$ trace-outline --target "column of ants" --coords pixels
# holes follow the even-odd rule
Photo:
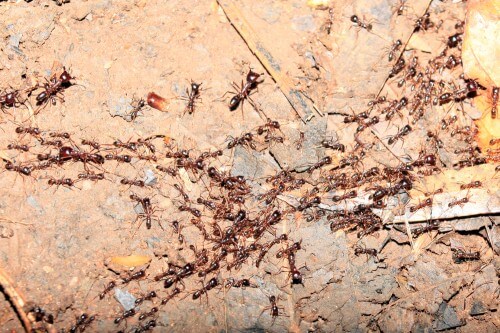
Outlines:
[[[254,151],[258,145],[287,144],[278,122],[270,119],[263,124],[231,140],[219,150],[202,152],[174,146],[162,134],[125,142],[118,140],[108,143],[73,137],[67,132],[45,131],[35,127],[19,126],[14,130],[19,140],[8,145],[7,149],[20,151],[16,163],[6,160],[5,169],[25,177],[35,177],[42,170],[48,172],[54,167],[64,168],[70,164],[82,166],[83,170],[76,179],[48,177],[47,183],[51,186],[73,188],[83,181],[101,181],[117,176],[106,171],[104,166],[110,163],[146,163],[154,166],[157,171],[173,181],[173,187],[181,199],[172,201],[181,217],[168,223],[180,244],[187,243],[182,230],[189,227],[197,231],[199,248],[194,244],[186,244],[186,251],[191,252],[192,261],[180,263],[169,262],[166,271],[146,273],[146,269],[137,270],[116,280],[108,281],[96,297],[102,300],[116,287],[152,277],[151,284],[159,286],[135,300],[136,307],[115,315],[114,324],[118,327],[137,315],[136,325],[130,332],[146,332],[157,326],[156,319],[162,308],[174,299],[182,300],[188,296],[195,300],[207,295],[213,290],[227,290],[234,288],[257,287],[250,277],[235,277],[230,275],[245,266],[258,268],[270,256],[283,261],[290,286],[305,285],[304,263],[297,262],[297,253],[302,250],[301,240],[291,240],[289,234],[277,232],[288,219],[299,216],[309,223],[322,219],[329,221],[332,232],[340,230],[355,231],[360,239],[384,227],[379,212],[387,206],[388,199],[409,191],[418,177],[439,173],[444,166],[439,160],[439,150],[443,148],[442,137],[446,135],[462,141],[466,148],[454,151],[457,158],[454,169],[487,163],[473,139],[475,129],[469,125],[458,127],[459,115],[448,116],[440,121],[435,130],[429,130],[420,155],[395,167],[381,165],[365,169],[363,163],[372,145],[361,140],[364,131],[381,122],[391,122],[395,116],[408,122],[385,142],[389,146],[401,142],[434,106],[467,102],[482,88],[476,81],[459,76],[457,82],[449,83],[437,78],[445,71],[461,72],[461,62],[459,52],[463,30],[463,21],[455,25],[456,33],[449,37],[440,53],[424,66],[415,55],[408,60],[400,51],[403,43],[397,40],[389,51],[388,60],[396,63],[387,75],[401,90],[402,97],[392,101],[382,96],[368,103],[367,109],[357,114],[345,115],[343,123],[356,125],[355,146],[348,150],[344,144],[326,139],[317,143],[330,154],[308,167],[306,172],[299,173],[292,170],[283,170],[265,179],[264,186],[267,190],[258,194],[254,180],[222,170],[214,165],[218,158],[238,147]],[[5,112],[26,103],[26,98],[35,97],[38,113],[49,104],[64,103],[63,92],[74,84],[74,78],[64,69],[60,74],[51,76],[43,85],[35,86],[25,91],[16,90],[0,93],[0,108]],[[140,207],[135,228],[163,228],[161,212],[151,196],[141,196],[133,192],[133,188],[146,188],[145,180],[120,177],[119,184],[130,190],[130,203]],[[230,112],[242,107],[245,100],[255,107],[251,98],[262,76],[250,70],[241,86],[233,85],[236,90],[228,105]],[[319,207],[325,198],[339,204],[356,198],[361,190],[370,193],[370,202],[328,211]],[[201,93],[200,84],[192,82],[187,92],[185,113],[195,113]],[[181,170],[188,173],[193,184],[210,190],[195,198],[185,191],[180,175]],[[82,313],[68,330],[72,332],[82,332],[95,321],[96,316]],[[266,308],[273,321],[282,314],[278,296],[268,294],[269,304]],[[428,13],[416,21],[415,32],[428,31],[436,28]],[[457,263],[479,259],[478,253],[454,250],[453,260]],[[145,100],[133,101],[132,110],[127,120],[133,121],[146,106]],[[432,196],[444,190],[436,189],[424,201],[410,208],[411,213],[434,204]],[[280,195],[303,192],[296,205],[280,203]],[[439,224],[435,222],[411,230],[414,237],[430,230],[439,230]],[[496,116],[499,88],[492,88],[492,118]],[[377,256],[379,250],[356,247],[353,253]],[[468,196],[450,202],[449,207],[466,204]],[[479,180],[461,186],[465,189],[483,186]],[[301,150],[305,135],[302,131],[294,148]],[[353,15],[352,22],[369,31],[368,26]],[[188,281],[199,283],[201,288],[190,290],[185,286]],[[157,164],[161,157],[167,158],[171,164]],[[338,155],[338,163],[333,162],[333,154]],[[148,310],[143,310],[143,304],[151,304]],[[42,153],[33,151],[43,147]]]

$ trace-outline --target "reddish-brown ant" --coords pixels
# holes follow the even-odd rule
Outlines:
[[[96,181],[105,179],[104,173],[80,173],[77,177],[81,180],[89,180]]]
[[[182,98],[187,100],[188,102],[185,108],[184,113],[188,112],[190,114],[194,113],[196,100],[200,98],[200,88],[202,84],[202,83],[199,84],[192,81],[191,81],[190,85],[191,89],[190,92],[187,88],[186,91],[187,96],[188,97]]]
[[[394,135],[389,137],[388,142],[389,145],[393,145],[398,139],[402,139],[402,137],[408,135],[411,131],[412,130],[411,126],[407,125],[405,125],[399,132]]]
[[[172,299],[176,296],[180,294],[181,290],[179,288],[175,288],[171,291],[173,292],[165,298],[164,297],[161,301],[161,305],[165,305]]]
[[[246,133],[241,136],[236,138],[232,138],[229,142],[227,146],[228,149],[231,149],[238,145],[251,147],[250,148],[255,150],[257,148],[256,147],[253,141],[253,135],[250,133]]]
[[[31,175],[32,167],[33,166],[26,166],[28,165],[22,166],[17,166],[10,162],[7,162],[5,165],[5,169],[9,171],[12,171],[20,173],[20,174],[28,176]]]
[[[115,318],[114,323],[118,325],[121,321],[127,318],[132,317],[137,313],[133,307],[132,309],[124,311],[120,316]]]
[[[371,31],[373,27],[371,23],[366,23],[360,20],[358,16],[357,15],[353,15],[350,17],[350,21],[354,23],[357,27],[365,29],[369,32]]]
[[[69,329],[69,333],[84,332],[87,327],[95,320],[95,315],[89,316],[88,314],[84,313],[83,314],[79,316],[75,324]]]
[[[367,248],[363,248],[359,246],[356,246],[354,250],[355,255],[358,256],[362,254],[366,254],[375,257],[377,257],[378,251],[375,249]]]
[[[413,213],[414,212],[425,207],[429,207],[432,206],[433,202],[432,198],[428,198],[414,206],[411,206],[409,210]]]
[[[500,92],[500,88],[498,87],[492,87],[491,100],[492,107],[491,110],[491,117],[492,119],[496,119],[497,113],[497,107],[499,99]]]
[[[82,145],[86,145],[91,147],[97,150],[99,150],[101,147],[101,145],[97,142],[89,140],[84,139],[80,141]]]
[[[262,310],[261,314],[268,310],[270,310],[270,314],[272,318],[272,324],[273,326],[276,319],[280,314],[280,309],[283,309],[283,307],[278,306],[277,303],[278,298],[276,296],[272,295],[268,297],[270,298],[269,299],[270,305],[266,307]]]
[[[433,230],[438,230],[439,228],[439,223],[436,221],[432,221],[434,222],[429,223],[426,225],[420,227],[412,228],[410,231],[412,235],[413,238],[416,238],[422,234]]]
[[[465,197],[460,199],[452,201],[448,204],[448,208],[449,206],[450,208],[454,206],[460,205],[461,206],[469,202],[469,197]]]
[[[35,127],[24,127],[20,126],[16,128],[15,131],[18,134],[29,134],[35,137],[37,137],[42,133],[40,129]]]
[[[153,307],[148,311],[141,314],[138,318],[139,321],[141,321],[147,318],[152,316],[158,312],[158,308],[157,307]]]
[[[146,197],[142,198],[134,194],[130,194],[130,199],[131,199],[138,202],[141,206],[144,212],[137,214],[137,219],[135,220],[142,218],[146,221],[146,228],[150,230],[155,210],[152,206],[150,199]],[[158,220],[159,225],[163,229],[162,225],[161,225]]]
[[[14,144],[8,144],[7,147],[7,149],[12,150],[19,150],[21,151],[28,152],[30,148],[28,145],[22,144],[24,145]]]
[[[343,195],[336,195],[331,198],[332,201],[337,202],[342,200],[356,198],[357,196],[357,191],[353,190],[349,192],[348,192]]]
[[[120,184],[125,185],[141,187],[144,187],[145,185],[144,181],[135,179],[131,179],[123,178],[120,180]]]
[[[104,290],[99,294],[99,298],[102,300],[105,296],[108,293],[116,287],[116,282],[114,281],[110,281]]]
[[[48,185],[53,186],[53,185],[60,186],[65,186],[69,188],[74,186],[74,181],[70,178],[63,178],[59,179],[51,178],[48,181]]]
[[[71,80],[74,79],[66,70],[67,69],[63,68],[64,70],[57,79],[55,75],[49,80],[45,83],[43,87],[44,91],[40,93],[36,96],[37,105],[41,105],[50,101],[54,106],[56,103],[56,99],[58,99],[62,102],[64,102],[62,95],[62,91],[64,91],[67,87],[72,85]]]
[[[249,98],[252,90],[256,88],[260,81],[258,81],[261,75],[254,72],[250,69],[246,77],[246,82],[247,83],[243,84],[243,80],[239,88],[234,82],[232,83],[233,87],[238,93],[232,97],[229,103],[229,107],[230,111],[236,110],[241,103],[243,110],[243,104],[245,99]]]
[[[391,62],[395,57],[396,52],[397,52],[402,45],[402,43],[400,39],[397,39],[391,47],[389,52],[388,57],[389,62]],[[378,103],[385,102],[385,96],[384,99],[382,101],[378,101]],[[373,103],[372,105],[368,105],[370,106],[374,105]]]
[[[480,188],[483,185],[481,181],[473,181],[467,184],[462,184],[460,187],[461,190],[476,188]]]
[[[132,161],[132,157],[131,156],[126,154],[122,155],[119,155],[115,153],[111,154],[108,154],[103,157],[107,160],[113,160],[124,163],[129,163]]]
[[[467,252],[461,249],[453,248],[452,251],[453,252],[452,257],[454,263],[458,264],[462,263],[466,261],[480,260],[480,253],[479,251],[473,252]]]
[[[122,278],[123,285],[124,284],[126,284],[133,280],[137,280],[142,278],[145,277],[145,271],[146,270],[142,269],[138,271],[137,271],[126,277]]]

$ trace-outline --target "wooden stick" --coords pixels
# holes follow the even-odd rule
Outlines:
[[[257,34],[246,20],[241,12],[236,5],[234,0],[216,0],[224,12],[227,18],[245,42],[250,49],[256,56],[273,78],[295,111],[304,122],[309,121],[314,116],[313,109],[317,110],[312,104],[312,102],[303,95],[299,90],[295,89],[294,83],[286,74],[280,61],[273,56],[268,45],[264,44]],[[321,116],[322,114],[318,111]]]
[[[26,332],[32,332],[32,326],[30,321],[27,315],[24,311],[25,302],[14,287],[13,287],[11,282],[7,274],[0,267],[0,284],[3,289],[3,291],[9,299],[21,321]]]

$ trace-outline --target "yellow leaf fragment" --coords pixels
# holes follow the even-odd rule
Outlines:
[[[500,66],[498,66],[498,61],[500,54],[500,1],[496,0],[470,0],[467,5],[466,22],[463,39],[462,52],[462,59],[464,70],[466,77],[476,79],[483,87],[500,86]]]
[[[141,266],[150,262],[151,258],[147,256],[137,255],[133,254],[129,256],[116,256],[111,258],[111,263],[123,266],[130,267],[136,267]]]

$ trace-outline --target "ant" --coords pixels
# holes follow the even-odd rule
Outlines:
[[[352,15],[350,18],[351,22],[355,23],[358,27],[365,29],[369,32],[371,31],[373,27],[371,23],[366,24],[368,23],[363,22],[359,19],[357,15]]]
[[[64,178],[58,179],[50,178],[48,181],[48,185],[53,186],[53,185],[60,186],[60,185],[65,186],[69,188],[73,186],[74,186],[74,181],[70,178]]]
[[[393,145],[398,139],[402,139],[402,137],[408,135],[411,131],[412,130],[411,126],[407,125],[405,125],[399,132],[394,135],[389,137],[388,143],[389,145]]]
[[[151,226],[152,220],[154,216],[155,209],[152,207],[150,199],[148,197],[142,198],[134,194],[130,194],[130,199],[137,201],[142,207],[143,211],[142,213],[139,213],[136,219],[136,220],[143,217],[146,222],[146,228],[150,230]],[[159,225],[163,229],[161,225],[158,220]]]
[[[345,195],[338,196],[340,195],[336,195],[331,198],[332,201],[337,202],[342,200],[356,198],[357,196],[357,191],[353,190],[349,192],[344,194]]]
[[[230,111],[235,111],[241,103],[243,111],[243,104],[245,99],[249,98],[251,91],[256,88],[261,81],[258,81],[260,76],[263,75],[254,72],[250,69],[246,77],[246,82],[247,83],[243,84],[243,80],[239,88],[233,81],[232,86],[238,91],[237,94],[232,97],[229,103],[229,107]]]
[[[337,150],[341,152],[345,152],[345,147],[343,144],[339,143],[335,143],[331,140],[326,140],[326,139],[322,141],[321,144],[323,147],[328,148],[333,150]]]
[[[215,278],[210,279],[208,283],[201,289],[194,292],[192,296],[192,299],[195,300],[199,298],[204,294],[205,294],[210,290],[216,287],[219,283],[218,279],[214,277]],[[208,300],[208,295],[207,298]]]
[[[432,198],[428,198],[421,202],[415,206],[410,207],[410,212],[416,212],[416,211],[425,207],[427,207],[432,206],[433,202]]]
[[[19,103],[17,97],[18,97],[18,93],[17,91],[13,91],[13,92],[2,94],[4,95],[0,95],[0,108],[3,112],[5,108],[6,107],[10,107],[14,106]]]
[[[483,185],[481,181],[473,181],[467,184],[462,184],[460,187],[461,190],[476,188],[480,188]]]
[[[492,119],[496,119],[497,113],[497,107],[499,99],[499,92],[500,88],[498,87],[493,87],[492,89],[491,98],[491,102],[492,106],[491,111],[491,117]]]
[[[191,80],[190,87],[191,85],[191,90],[186,89],[187,99],[188,102],[185,108],[184,113],[188,112],[190,114],[194,113],[195,109],[195,104],[196,100],[200,98],[200,88],[202,84],[202,83],[199,84],[192,81]]]
[[[118,317],[115,318],[114,323],[118,325],[121,321],[129,317],[133,317],[136,313],[135,309],[133,307],[132,309],[124,311],[123,314]]]
[[[27,176],[31,175],[32,167],[30,166],[19,166],[15,165],[10,162],[7,162],[5,165],[5,169],[9,171],[14,171]]]
[[[95,319],[95,315],[89,316],[88,314],[84,313],[83,314],[79,316],[75,324],[69,330],[70,333],[76,333],[79,328],[79,332],[84,332],[87,326],[91,324]]]
[[[277,304],[277,297],[273,295],[272,295],[268,297],[270,304],[270,305],[263,309],[261,313],[261,316],[266,310],[270,310],[270,314],[272,318],[272,324],[273,326],[276,319],[280,314],[280,309],[284,309],[283,307],[279,307]]]
[[[389,72],[389,76],[387,77],[391,78],[395,76],[401,72],[405,67],[405,61],[403,57],[400,57],[396,63],[393,67]]]
[[[438,230],[439,228],[439,224],[437,221],[433,221],[433,222],[427,224],[427,225],[419,227],[414,228],[410,230],[411,233],[413,238],[416,238],[422,234],[433,230]]]
[[[101,145],[97,142],[89,140],[84,139],[80,141],[82,145],[86,145],[91,147],[97,150],[99,150],[101,147]]]
[[[150,309],[150,311],[143,313],[138,317],[138,320],[141,321],[147,318],[152,316],[159,311],[157,307],[154,307]]]
[[[122,279],[123,284],[126,284],[133,280],[137,280],[142,278],[145,277],[145,271],[146,270],[142,269]]]
[[[245,133],[240,137],[234,138],[230,140],[227,146],[228,149],[231,149],[238,145],[245,146],[247,146],[254,150],[256,149],[256,145],[253,141],[253,135],[250,133]]]
[[[174,187],[175,187],[177,191],[179,191],[183,198],[185,202],[190,202],[190,199],[188,195],[181,186],[182,185],[180,185],[176,183],[175,185],[174,183]]]
[[[394,10],[393,9],[393,14],[396,13],[398,17],[399,16],[403,15],[404,11],[407,7],[406,4],[406,0],[399,0],[399,3],[397,5],[393,6]]]
[[[42,133],[40,129],[36,127],[24,127],[20,126],[16,128],[15,131],[18,134],[29,134],[35,137],[37,137]]]
[[[425,192],[424,195],[425,196],[427,197],[432,196],[436,194],[440,194],[444,192],[442,188],[440,188],[431,192]]]
[[[414,32],[417,32],[421,30],[426,31],[429,29],[433,28],[435,25],[430,19],[430,13],[426,12],[425,14],[417,19],[414,26]]]
[[[370,256],[377,257],[378,252],[376,249],[368,248],[363,248],[359,246],[356,246],[354,250],[355,255],[358,256],[362,254],[365,254]]]
[[[391,46],[388,56],[389,63],[390,62],[394,59],[396,53],[402,45],[402,41],[399,39],[394,42],[395,43]],[[385,97],[383,97],[383,100],[379,101],[380,97],[376,100],[378,103],[385,102]],[[367,105],[370,106],[375,105],[373,104],[371,105]]]
[[[82,173],[78,175],[78,178],[82,180],[90,180],[95,181],[102,180],[106,177],[104,177],[104,173],[96,173],[98,174],[92,173]]]
[[[180,294],[181,290],[177,287],[173,289],[171,294],[161,300],[161,305],[165,305],[172,299],[176,296]]]
[[[116,282],[114,281],[110,281],[106,287],[99,295],[99,299],[102,300],[105,296],[108,293],[116,287]]]
[[[469,197],[466,197],[456,200],[453,201],[448,204],[448,208],[449,206],[450,208],[454,206],[459,205],[461,206],[469,202]]]
[[[454,263],[459,264],[465,262],[465,261],[480,260],[480,253],[479,251],[473,252],[467,252],[461,249],[453,248],[452,251],[453,252],[452,257]]]
[[[307,172],[311,173],[315,170],[327,165],[331,164],[332,160],[331,157],[327,156],[325,156],[325,157],[315,164],[314,164],[307,168]]]
[[[240,280],[236,280],[233,278],[229,278],[225,284],[224,283],[224,287],[225,289],[229,289],[232,287],[238,288],[242,288],[249,287],[256,288],[257,286],[251,283],[250,280],[245,278]]]
[[[7,147],[7,149],[12,150],[19,150],[21,151],[28,152],[30,148],[28,145],[22,144],[24,145],[14,144],[8,144]]]
[[[67,87],[72,85],[71,80],[74,79],[66,70],[63,66],[63,73],[61,73],[59,77],[53,76],[50,80],[45,83],[43,87],[44,91],[43,91],[36,96],[37,105],[40,105],[44,103],[48,103],[50,100],[53,105],[57,104],[56,103],[56,99],[58,99],[62,102],[64,102],[64,98],[57,95],[62,93]]]
[[[184,241],[184,237],[181,233],[182,228],[179,224],[179,222],[175,220],[175,221],[172,222],[172,226],[174,230],[178,235],[178,240],[181,245]]]
[[[122,155],[119,155],[115,153],[111,154],[109,154],[105,155],[105,159],[108,160],[115,160],[119,162],[128,163],[129,163],[132,161],[132,157],[131,156],[126,154]]]
[[[138,116],[139,114],[145,106],[146,105],[146,101],[142,98],[138,99],[133,98],[130,104],[130,105],[132,108],[131,112],[127,115],[128,119],[131,119],[129,120],[125,119],[130,122],[135,120]]]
[[[135,179],[131,180],[131,179],[124,178],[120,180],[120,184],[125,185],[141,187],[144,187],[145,185],[144,181]]]
[[[328,11],[328,21],[323,25],[327,27],[325,29],[327,33],[328,36],[331,32],[331,30],[333,25],[334,17],[334,13],[333,8],[329,8]]]

